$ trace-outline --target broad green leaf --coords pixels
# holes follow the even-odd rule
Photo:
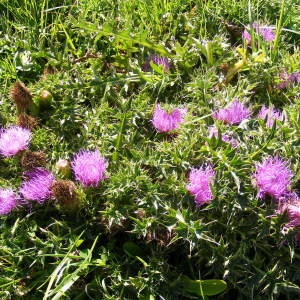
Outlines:
[[[188,293],[194,294],[200,296],[211,296],[219,294],[223,292],[227,287],[226,281],[214,279],[202,280],[193,280],[183,275],[175,282],[175,286],[178,286],[181,291]]]
[[[135,257],[134,258],[137,256],[142,257],[144,253],[140,247],[134,243],[132,242],[125,242],[123,245],[123,249],[125,253],[131,257]]]

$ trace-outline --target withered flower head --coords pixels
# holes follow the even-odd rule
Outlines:
[[[11,90],[10,95],[12,99],[15,103],[19,112],[24,112],[29,106],[32,102],[32,95],[28,88],[20,81],[17,81],[14,85]]]
[[[136,216],[140,219],[144,219],[146,215],[146,213],[144,209],[140,208],[138,208],[135,212]]]
[[[150,229],[149,228],[145,237],[146,243],[155,242],[160,246],[167,246],[170,242],[174,236],[174,233],[172,229],[163,226],[159,226],[156,228]]]
[[[58,180],[53,183],[52,187],[52,191],[53,195],[62,206],[66,208],[74,208],[78,207],[78,200],[76,190],[76,186],[73,181],[67,180]]]
[[[32,130],[37,127],[38,123],[37,119],[25,113],[22,113],[18,115],[17,120],[17,124],[18,126]]]
[[[57,72],[56,68],[51,65],[47,65],[44,70],[43,73],[44,76],[51,75],[51,74],[55,74]]]
[[[34,152],[27,150],[27,152],[26,150],[22,156],[21,161],[21,163],[22,167],[26,170],[30,170],[37,167],[45,167],[46,165],[46,157],[45,153],[41,152]]]

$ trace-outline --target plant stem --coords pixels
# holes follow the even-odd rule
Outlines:
[[[276,59],[278,52],[278,48],[279,40],[281,32],[283,20],[283,16],[285,5],[285,0],[282,0],[281,5],[280,11],[280,15],[279,20],[276,27],[276,34],[274,44],[273,51],[273,60]]]

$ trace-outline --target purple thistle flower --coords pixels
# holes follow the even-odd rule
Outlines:
[[[30,200],[35,201],[39,203],[43,203],[46,200],[50,198],[52,194],[51,192],[51,188],[55,178],[51,172],[43,168],[38,167],[24,173],[25,177],[28,177],[28,180],[23,182],[20,188],[20,192],[26,200]]]
[[[94,151],[80,150],[74,157],[73,161],[71,163],[72,168],[74,172],[76,180],[77,180],[85,187],[90,186],[94,187],[98,185],[100,181],[106,178],[105,173],[108,164],[105,159],[101,156],[99,151],[97,150]]]
[[[252,25],[252,26],[254,29],[254,33],[258,35],[261,35],[263,39],[267,42],[271,42],[275,40],[275,33],[272,27],[266,26],[259,26],[255,21]],[[248,26],[247,29],[245,29],[242,35],[242,37],[247,43],[249,46],[251,43],[251,34],[246,30],[250,28]]]
[[[267,118],[266,126],[271,128],[273,126],[274,120],[284,121],[283,120],[283,114],[281,113],[277,110],[272,107],[267,108],[264,104],[259,112],[258,116],[259,118],[264,120]]]
[[[284,71],[283,71],[279,74],[279,78],[280,80],[278,84],[277,83],[277,88],[280,89],[284,89],[290,84],[289,77],[285,69]]]
[[[265,27],[261,26],[263,27],[258,27],[257,31],[263,38],[266,42],[271,42],[275,40],[275,34],[272,28],[270,27]]]
[[[279,75],[280,80],[288,80],[289,75],[288,74],[286,70],[284,69]]]
[[[251,43],[251,34],[245,29],[242,34],[242,38],[246,41],[247,45],[250,45]]]
[[[26,149],[31,139],[31,133],[28,129],[17,126],[12,126],[6,129],[2,129],[0,133],[0,152],[2,155],[6,157],[10,157],[18,153],[18,152]]]
[[[236,148],[238,145],[236,139],[233,138],[227,134],[222,134],[221,136],[221,140],[226,143],[228,143],[234,148]],[[211,138],[214,136],[216,138],[218,138],[218,131],[216,127],[214,126],[210,126],[208,130],[208,137]]]
[[[300,83],[300,72],[294,72],[290,74],[289,77],[289,81],[293,83]]]
[[[189,175],[189,183],[186,187],[189,192],[193,195],[195,196],[195,202],[197,206],[200,206],[211,201],[213,199],[213,195],[210,186],[213,183],[214,179],[215,173],[211,165],[203,166],[203,165],[197,169],[196,168],[192,168]]]
[[[233,138],[228,135],[224,134],[226,135],[222,135],[222,141],[230,144],[233,148],[237,148],[238,147],[238,143],[236,139]]]
[[[290,82],[287,80],[283,81],[282,81],[278,83],[277,88],[280,89],[284,89],[288,86]]]
[[[286,196],[280,199],[280,200],[277,212],[281,214],[285,212],[286,211],[288,215],[289,222],[285,225],[286,228],[300,226],[300,199],[296,193],[292,192]]]
[[[276,87],[279,89],[284,89],[290,85],[290,84],[295,83],[300,83],[300,72],[294,72],[289,75],[288,74],[285,69],[284,71],[279,74],[279,78],[280,80]]]
[[[0,215],[4,215],[10,213],[17,205],[17,198],[13,190],[9,189],[0,189]]]
[[[259,28],[259,26],[257,22],[253,22],[252,25],[252,26],[255,30],[256,32]]]
[[[293,174],[287,166],[287,162],[275,156],[276,157],[269,157],[265,159],[261,162],[255,165],[256,169],[253,175],[254,181],[255,181],[254,185],[258,188],[258,197],[262,198],[266,195],[273,196],[274,198],[279,199],[288,193],[288,189],[291,183],[291,179]]]
[[[158,55],[151,55],[147,61],[142,68],[143,71],[149,71],[151,66],[150,63],[151,62],[159,66],[162,66],[165,73],[169,71],[171,66],[170,63],[169,59],[165,57],[162,57]]]
[[[214,136],[216,138],[218,138],[218,129],[213,125],[211,126],[209,126],[208,131],[208,137],[211,138]]]
[[[184,123],[184,117],[187,111],[184,109],[177,108],[172,111],[169,113],[163,109],[161,108],[159,104],[158,103],[155,107],[154,113],[153,114],[152,123],[155,128],[158,132],[168,132],[178,128],[180,123]]]
[[[230,103],[227,107],[228,108],[221,109],[213,114],[213,117],[226,123],[231,124],[238,124],[242,121],[250,116],[251,114],[250,110],[242,103],[237,100],[234,100],[234,101]]]

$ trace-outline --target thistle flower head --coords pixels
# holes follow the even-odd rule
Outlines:
[[[19,111],[25,111],[26,108],[31,104],[32,100],[32,95],[30,91],[28,89],[22,82],[19,81],[15,83],[11,90],[10,94],[12,99],[15,103]]]
[[[51,189],[54,179],[53,174],[49,171],[43,168],[36,168],[31,170],[24,173],[24,175],[29,179],[23,182],[20,188],[20,192],[26,200],[38,201],[38,203],[42,203],[46,200],[50,198],[52,194]]]
[[[285,89],[290,84],[288,72],[287,74],[286,70],[284,70],[279,74],[279,78],[280,80],[276,87],[279,89]]]
[[[299,72],[294,72],[289,75],[289,81],[293,83],[300,83],[300,72],[298,71]]]
[[[168,72],[169,71],[171,66],[170,63],[169,59],[165,57],[162,57],[158,55],[151,55],[147,61],[142,68],[144,72],[145,71],[149,71],[151,66],[150,67],[150,62],[163,67],[164,72]]]
[[[197,169],[196,168],[192,168],[189,175],[189,183],[186,187],[189,192],[193,195],[195,196],[195,202],[197,206],[200,206],[211,201],[213,199],[213,195],[210,186],[213,183],[214,179],[215,173],[212,167],[213,166],[208,165],[206,166],[202,166]]]
[[[277,110],[272,107],[267,108],[264,104],[258,114],[258,116],[259,118],[265,120],[266,118],[266,123],[267,127],[272,127],[275,119],[276,120],[283,121],[283,114],[281,113]]]
[[[107,163],[105,159],[101,156],[99,150],[90,151],[84,150],[80,150],[74,157],[73,161],[71,162],[71,166],[74,172],[76,180],[77,180],[85,187],[90,186],[94,187],[98,185],[100,181],[106,178],[105,173],[107,167]]]
[[[226,134],[222,134],[221,136],[221,140],[226,143],[228,143],[234,148],[236,148],[238,145],[237,140],[230,136],[231,135]],[[210,126],[208,130],[208,137],[211,138],[214,136],[216,138],[218,138],[218,133],[219,135],[217,128],[214,126]]]
[[[276,157],[269,157],[265,159],[261,162],[255,165],[255,172],[253,175],[254,180],[254,184],[258,190],[258,197],[262,198],[266,195],[268,195],[278,199],[283,196],[289,192],[289,187],[291,183],[291,179],[293,175],[287,165],[287,162],[275,156]]]
[[[5,189],[1,188],[0,191],[0,215],[4,215],[10,213],[17,205],[17,198],[13,190],[9,189]]]
[[[275,40],[275,33],[271,26],[259,26],[255,21],[252,25],[255,34],[260,36],[264,39],[263,40],[269,43]],[[249,46],[251,43],[252,37],[248,30],[249,30],[249,27],[247,27],[244,31],[242,35],[243,38],[247,43]]]
[[[251,114],[250,110],[246,107],[244,103],[239,102],[238,100],[235,100],[229,104],[226,108],[222,109],[221,109],[213,114],[213,117],[226,123],[231,124],[238,124],[245,119],[247,119]]]
[[[271,27],[263,26],[257,28],[257,33],[259,33],[263,38],[266,42],[271,42],[275,40],[275,33]]]
[[[285,69],[281,71],[279,75],[280,80],[288,80],[289,79],[289,75],[286,70],[287,69]]]
[[[182,109],[178,108],[175,109],[169,113],[163,109],[161,108],[159,104],[157,104],[154,111],[152,121],[152,123],[155,128],[158,132],[168,132],[178,128],[180,123],[184,123],[184,117],[186,113],[186,109]]]
[[[278,208],[277,212],[281,214],[285,212],[287,212],[289,221],[288,222],[285,226],[286,227],[293,227],[300,226],[300,199],[298,195],[294,192],[288,194],[280,199]]]
[[[222,135],[222,141],[231,145],[232,148],[236,148],[238,147],[238,143],[236,139],[226,134]]]
[[[245,29],[242,34],[242,38],[243,38],[249,46],[251,43],[251,34]]]
[[[18,153],[18,152],[26,149],[31,139],[31,133],[28,129],[17,126],[12,126],[6,129],[2,129],[0,133],[0,152],[3,156],[8,157],[12,156]]]
[[[290,74],[288,74],[286,70],[283,70],[279,75],[279,82],[276,87],[279,89],[284,89],[288,87],[292,84],[294,83],[295,84],[300,83],[300,72],[294,72]]]

